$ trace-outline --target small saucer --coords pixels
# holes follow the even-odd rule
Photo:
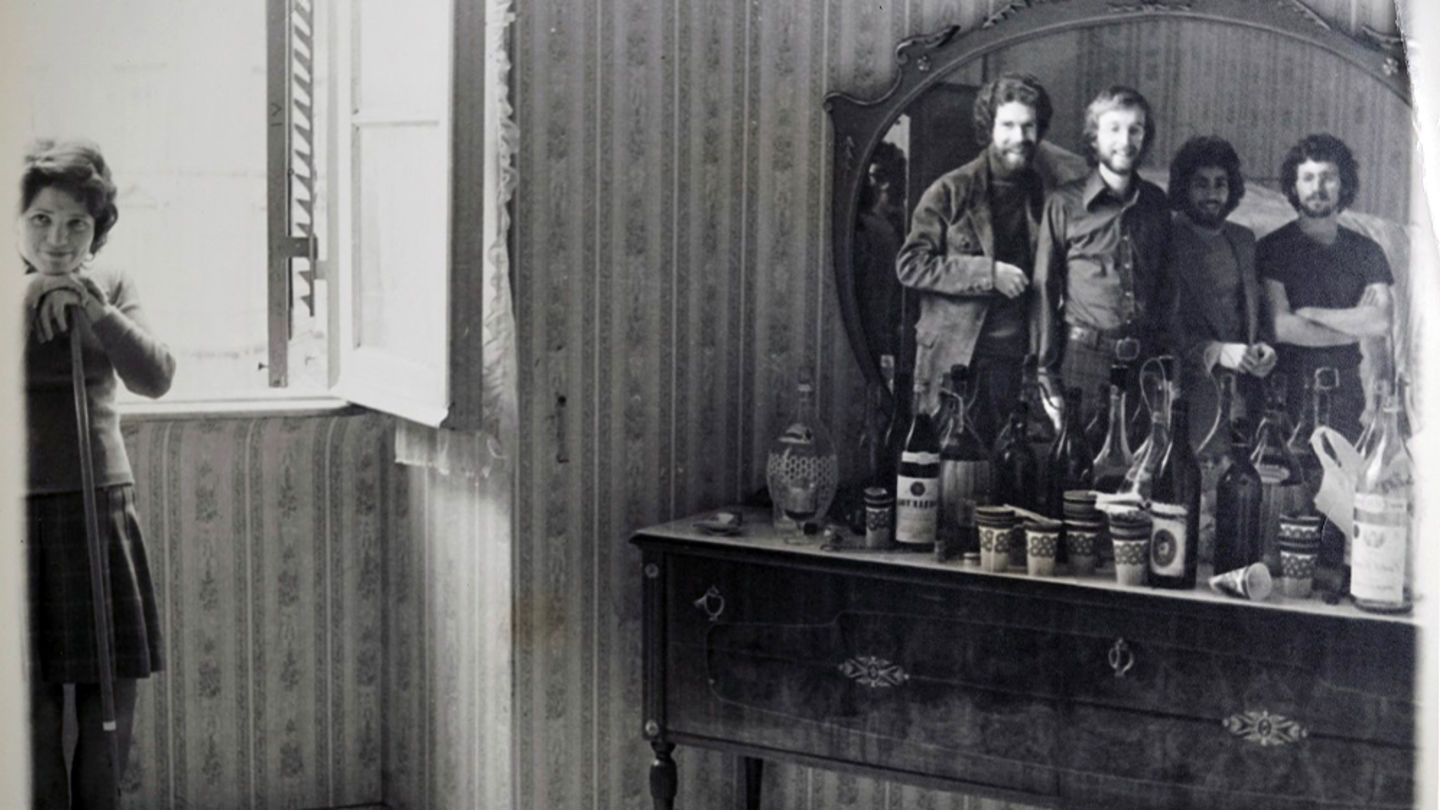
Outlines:
[[[740,534],[742,526],[731,523],[724,523],[713,520],[695,521],[694,527],[708,534],[720,536],[730,536]]]
[[[743,528],[741,516],[737,513],[731,512],[720,512],[707,519],[694,522],[694,527],[709,534],[721,536],[730,536],[739,534]]]

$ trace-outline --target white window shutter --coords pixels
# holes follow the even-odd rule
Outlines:
[[[336,274],[330,286],[331,384],[335,394],[356,403],[428,425],[439,425],[448,412],[448,303],[451,173],[451,0],[353,0],[336,4],[334,110],[337,118],[330,176],[335,180],[331,218]]]

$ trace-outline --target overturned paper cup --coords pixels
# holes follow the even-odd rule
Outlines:
[[[1209,581],[1210,586],[1218,592],[1249,599],[1253,601],[1264,601],[1273,590],[1273,581],[1267,566],[1258,562],[1245,567],[1212,576]]]

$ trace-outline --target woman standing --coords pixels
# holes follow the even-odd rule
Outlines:
[[[162,669],[160,628],[145,549],[139,530],[130,468],[114,403],[117,379],[135,393],[155,398],[168,391],[176,365],[168,349],[150,334],[133,283],[121,272],[88,266],[118,218],[115,186],[99,148],[92,143],[40,141],[27,153],[21,185],[19,244],[26,275],[24,364],[27,443],[27,564],[30,653],[32,772],[35,808],[113,808],[115,803],[109,743],[101,726],[101,703],[68,331],[77,330],[81,340],[100,531],[110,595],[115,708],[120,772],[128,751],[136,699],[136,680]],[[73,683],[79,734],[69,775],[62,743],[63,685]]]

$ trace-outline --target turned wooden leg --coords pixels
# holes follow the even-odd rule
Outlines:
[[[764,760],[754,757],[742,757],[744,772],[745,810],[759,810],[760,806],[762,777]]]
[[[650,789],[654,810],[673,810],[678,783],[677,768],[670,754],[675,748],[674,744],[654,739],[651,744],[655,754],[650,771]]]

